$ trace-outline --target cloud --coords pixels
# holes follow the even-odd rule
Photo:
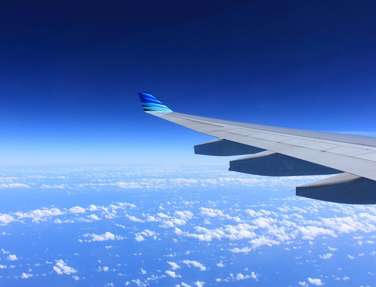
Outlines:
[[[299,230],[301,234],[303,239],[313,240],[314,239],[319,236],[323,236],[324,235],[334,237],[336,237],[336,233],[332,230],[326,228],[315,226],[299,226],[298,229]]]
[[[65,185],[63,184],[43,184],[38,188],[43,189],[65,189]]]
[[[109,267],[107,266],[99,266],[98,268],[98,272],[108,272],[109,271]]]
[[[38,209],[27,211],[19,211],[8,213],[0,214],[0,224],[9,224],[15,222],[26,223],[29,219],[34,223],[39,223],[51,220],[57,224],[81,222],[88,222],[109,219],[113,219],[120,216],[126,216],[126,212],[130,209],[135,207],[135,205],[127,202],[118,202],[105,206],[97,206],[92,204],[87,207],[75,206],[68,208],[64,208],[50,207],[52,208],[43,207]],[[81,216],[88,212],[92,212],[88,216]]]
[[[75,207],[71,207],[69,210],[70,213],[75,214],[85,213],[86,211],[86,209],[79,206],[73,206]]]
[[[167,263],[173,271],[174,270],[180,269],[180,267],[176,262],[168,261]]]
[[[212,208],[202,207],[201,206],[200,211],[201,215],[205,217],[214,218],[222,218],[230,220],[238,221],[241,220],[237,217],[233,217],[224,213],[221,210]]]
[[[0,189],[26,189],[31,188],[31,186],[27,184],[21,183],[0,183]]]
[[[175,213],[177,217],[184,220],[185,221],[187,221],[193,218],[193,213],[190,211],[185,210],[183,211],[176,211]]]
[[[143,223],[145,221],[135,216],[131,215],[127,215],[127,217],[130,221],[139,223]]]
[[[13,216],[6,214],[0,214],[0,223],[3,224],[8,224],[16,220],[15,219]]]
[[[21,275],[21,279],[25,279],[25,280],[30,278],[34,276],[30,273],[23,272]]]
[[[167,228],[173,228],[173,227],[185,225],[189,219],[190,219],[194,216],[191,212],[183,211],[179,211],[175,212],[175,217],[162,212],[158,212],[158,213],[154,215],[150,215],[146,216],[145,221],[150,222],[160,223],[160,227]]]
[[[201,215],[211,217],[225,217],[224,213],[221,210],[210,208],[201,207],[200,210]]]
[[[309,277],[307,280],[309,284],[316,286],[322,286],[323,284],[322,280],[318,278],[313,278]]]
[[[219,262],[215,265],[219,268],[223,268],[225,266],[223,262],[224,261],[221,261]]]
[[[11,261],[17,261],[18,259],[16,255],[14,254],[9,254],[7,257],[8,260]]]
[[[225,278],[216,278],[215,282],[230,282],[239,281],[250,280],[250,279],[258,281],[258,275],[254,272],[252,271],[251,273],[247,274],[245,274],[241,272],[239,272],[235,274],[231,273],[230,276],[229,276]]]
[[[175,271],[170,270],[166,270],[165,273],[166,275],[172,278],[178,278],[182,276],[178,275]]]
[[[93,233],[89,234],[85,234],[82,236],[89,239],[83,240],[80,241],[89,242],[98,242],[109,241],[118,240],[122,240],[123,238],[122,236],[116,235],[112,233],[107,231],[102,234],[97,234]]]
[[[30,219],[34,222],[39,222],[44,221],[51,217],[55,217],[60,216],[64,214],[64,212],[58,208],[40,208],[42,209],[38,209],[27,212],[17,212],[13,214],[19,219]]]
[[[83,187],[113,186],[122,189],[163,189],[186,188],[198,186],[200,187],[223,186],[247,186],[269,188],[290,188],[311,181],[318,180],[323,177],[316,176],[310,177],[296,177],[274,178],[250,175],[245,176],[241,174],[224,175],[222,174],[207,174],[198,176],[184,177],[164,174],[159,177],[155,177],[156,173],[152,178],[141,178],[137,180],[131,179],[105,183],[106,182],[97,182],[81,183],[80,186]]]
[[[157,233],[153,231],[146,229],[141,232],[135,234],[135,240],[139,242],[146,240],[144,239],[150,237],[154,239],[158,238],[157,237]]]
[[[241,281],[249,279],[252,279],[257,280],[257,274],[255,272],[251,272],[250,274],[237,273],[235,277],[236,282],[237,281]]]
[[[77,273],[77,269],[76,271],[73,267],[68,266],[64,261],[65,260],[60,259],[58,260],[56,260],[54,267],[53,265],[53,270],[59,275],[71,275]]]
[[[193,260],[183,260],[182,263],[189,267],[193,267],[199,269],[201,271],[206,271],[206,266],[205,266],[201,263],[197,261]]]
[[[333,254],[331,253],[324,253],[326,254],[319,255],[319,258],[324,260],[328,260],[328,259],[332,258]]]
[[[231,240],[236,240],[249,239],[255,237],[256,235],[254,231],[252,225],[245,223],[234,225],[225,225],[224,227],[209,229],[205,227],[199,226],[195,227],[195,232],[185,232],[178,228],[175,229],[175,234],[179,236],[191,237],[199,240],[200,241],[206,241],[219,240],[225,238]]]
[[[242,254],[247,254],[251,252],[252,251],[254,250],[250,247],[246,247],[238,248],[240,247],[235,247],[230,249],[229,248],[230,252],[237,254],[244,253]]]

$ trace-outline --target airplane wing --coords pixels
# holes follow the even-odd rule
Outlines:
[[[230,161],[230,171],[266,176],[295,176],[318,175],[332,175],[326,179],[296,188],[296,195],[309,198],[341,203],[360,204],[376,204],[376,138],[341,134],[315,132],[253,124],[248,124],[197,116],[174,112],[155,97],[148,93],[139,93],[144,111],[152,115],[218,139],[194,146],[195,154],[218,156],[244,156],[238,159]]]

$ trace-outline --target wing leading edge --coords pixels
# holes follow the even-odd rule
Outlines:
[[[173,111],[149,93],[140,93],[141,102],[145,112],[158,117],[204,134],[218,138],[211,142],[195,145],[195,154],[218,156],[242,155],[244,157],[230,162],[229,170],[246,173],[267,176],[294,176],[335,174],[324,180],[308,185],[297,187],[296,192],[298,196],[334,202],[357,204],[376,204],[376,138],[347,135],[315,132],[235,122],[196,116],[173,112]]]

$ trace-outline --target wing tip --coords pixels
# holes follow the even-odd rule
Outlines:
[[[152,112],[167,113],[171,113],[172,111],[169,107],[165,105],[159,100],[154,96],[150,93],[145,91],[144,92],[140,92],[138,93],[139,95],[143,110],[146,112]]]

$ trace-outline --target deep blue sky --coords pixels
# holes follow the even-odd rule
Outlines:
[[[207,138],[142,114],[136,92],[144,90],[151,92],[177,111],[237,120],[319,130],[375,132],[376,76],[376,22],[374,1],[136,1],[25,1],[7,1],[0,4],[0,155],[2,165],[19,164],[123,163],[163,159],[165,156],[190,158],[193,144]]]

